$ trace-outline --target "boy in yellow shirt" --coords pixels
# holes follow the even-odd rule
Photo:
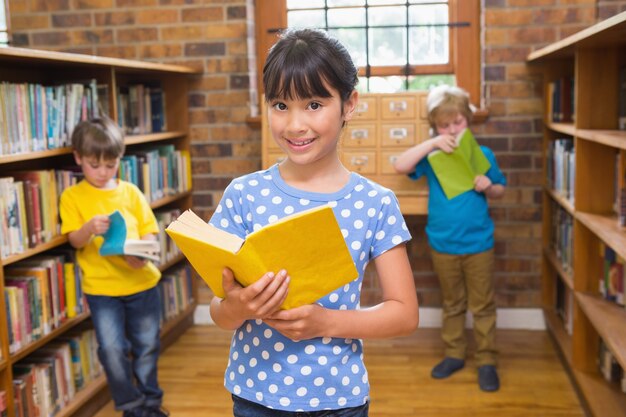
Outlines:
[[[154,240],[159,227],[154,215],[142,192],[134,184],[114,178],[125,149],[123,133],[111,119],[101,118],[78,123],[72,134],[72,145],[75,160],[84,174],[84,179],[64,191],[60,200],[60,211],[63,234],[67,234],[70,244],[77,249],[77,261],[82,270],[82,284],[90,310],[98,342],[98,355],[105,371],[109,387],[117,410],[123,410],[123,417],[160,417],[169,415],[161,407],[163,392],[157,382],[157,364],[160,347],[160,327],[161,303],[157,286],[161,273],[152,263],[133,256],[101,256],[98,251],[103,242],[102,234],[109,229],[109,214],[116,210],[120,211],[126,223],[128,239]]]

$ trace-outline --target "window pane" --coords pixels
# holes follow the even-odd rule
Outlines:
[[[0,0],[0,31],[6,31],[7,29],[6,20],[5,9],[5,5],[4,0]]]
[[[305,11],[290,11],[287,13],[288,27],[293,28],[293,27],[300,28],[308,27],[311,28],[324,28],[326,25],[324,13],[324,10],[307,10]]]
[[[365,29],[336,29],[334,30],[329,30],[329,34],[339,39],[349,52],[354,62],[357,67],[365,66],[367,63],[366,44]]]
[[[369,30],[369,46],[370,64],[377,66],[406,65],[406,52],[407,48],[406,41],[406,28],[373,28]]]
[[[405,77],[401,76],[389,76],[387,77],[370,77],[368,81],[365,77],[359,79],[360,88],[365,88],[368,90],[358,90],[363,92],[380,93],[394,93],[404,91],[406,91],[405,86]]]
[[[415,25],[438,24],[448,24],[448,5],[428,5],[426,6],[409,6],[409,23]]]
[[[368,0],[368,5],[396,5],[401,6],[405,5],[405,1],[393,0]]]
[[[411,6],[409,9],[409,20],[410,24],[427,25],[419,27],[413,27],[409,29],[409,63],[413,65],[438,64],[444,64],[449,62],[449,29],[447,26],[426,26],[428,25],[439,25],[448,23],[448,8],[444,5],[435,5],[431,6]]]
[[[409,55],[409,64],[414,65],[445,64],[449,62],[449,53],[448,30],[446,27],[433,27],[429,28],[411,28],[409,31],[410,42]]]
[[[330,9],[330,7],[345,6],[364,6],[365,4],[365,0],[328,0],[327,4]]]
[[[376,7],[368,9],[369,25],[372,26],[397,25],[406,25],[406,7]]]
[[[353,8],[343,8],[339,9],[332,9],[328,10],[328,27],[365,27],[365,9],[363,8],[351,9]]]
[[[448,3],[448,1],[446,0],[409,0],[409,3],[412,4],[423,4],[442,3]]]
[[[305,1],[299,0],[287,0],[287,9],[296,9],[324,7],[324,0],[309,0]]]
[[[440,85],[444,84],[451,85],[456,85],[456,80],[454,74],[442,74],[438,75],[430,75],[410,76],[408,80],[408,90],[412,91],[429,90],[434,87]]]

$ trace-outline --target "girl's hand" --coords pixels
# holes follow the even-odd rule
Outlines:
[[[479,175],[475,177],[474,182],[474,190],[478,192],[483,193],[487,190],[492,186],[492,182],[487,176],[483,175]]]
[[[143,258],[138,257],[129,255],[124,255],[124,257],[126,261],[131,267],[131,268],[138,269],[142,268],[147,262],[147,260]]]
[[[310,304],[291,309],[279,311],[263,319],[264,323],[272,327],[285,336],[296,341],[325,336],[324,331],[328,326],[328,320],[327,316],[328,310],[316,304]]]
[[[259,280],[245,288],[240,285],[235,279],[233,272],[229,268],[225,268],[222,274],[223,278],[222,280],[225,296],[221,303],[222,308],[226,309],[230,318],[237,318],[243,321],[253,319],[261,319],[279,310],[287,295],[288,291],[288,286],[290,278],[285,270],[281,270],[276,274],[269,272],[263,275]]]
[[[100,235],[105,233],[108,229],[110,224],[110,220],[108,216],[104,215],[96,215],[85,225],[88,227],[88,231],[93,235]]]
[[[456,142],[456,138],[453,136],[445,134],[436,137],[432,139],[434,148],[441,150],[446,153],[450,153],[454,151],[454,149],[458,146]]]

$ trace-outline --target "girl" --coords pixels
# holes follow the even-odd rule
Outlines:
[[[319,30],[304,29],[287,31],[271,49],[264,67],[264,83],[270,128],[273,138],[288,156],[284,161],[267,169],[235,179],[228,187],[209,223],[243,237],[249,233],[282,217],[311,207],[329,204],[334,211],[360,275],[356,280],[332,292],[315,303],[287,310],[278,309],[289,290],[289,271],[269,271],[253,285],[242,289],[229,269],[223,271],[224,299],[214,298],[211,304],[211,315],[216,324],[222,328],[235,330],[224,385],[233,395],[235,417],[294,416],[303,411],[309,416],[367,416],[369,404],[368,376],[363,361],[362,338],[386,338],[411,334],[418,325],[418,306],[412,273],[405,246],[410,237],[394,193],[346,169],[340,161],[337,148],[342,128],[352,116],[357,104],[357,71],[346,49],[336,40]],[[378,305],[360,309],[360,294],[365,266],[373,258],[382,291],[382,300]]]

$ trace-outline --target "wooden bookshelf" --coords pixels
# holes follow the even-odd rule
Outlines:
[[[190,151],[188,108],[188,82],[191,76],[199,73],[193,69],[181,66],[84,55],[9,47],[0,49],[0,82],[54,85],[94,79],[98,85],[107,87],[109,116],[118,121],[121,113],[115,95],[118,87],[138,83],[157,85],[162,89],[166,98],[163,116],[168,128],[162,132],[126,136],[127,154],[132,154],[134,149],[143,149],[152,145],[174,145],[176,150]],[[65,334],[71,329],[90,320],[90,313],[83,313],[73,318],[65,320],[48,334],[22,347],[15,352],[9,353],[8,327],[4,297],[0,297],[0,390],[7,391],[8,417],[15,417],[12,365]],[[70,148],[66,146],[58,148],[19,153],[0,154],[0,177],[7,176],[13,171],[49,169],[74,165]],[[64,417],[91,415],[109,399],[105,376],[101,375],[78,392],[69,404],[55,415]],[[192,292],[193,302],[179,314],[163,324],[161,335],[164,349],[193,324],[193,316],[197,301],[197,290],[194,282]],[[44,243],[0,259],[0,294],[4,294],[4,268],[18,262],[60,247],[67,247],[67,238],[59,235]],[[191,189],[150,201],[151,208],[174,208],[184,210],[191,207]],[[184,261],[184,257],[179,255],[159,266],[159,270],[164,271]],[[4,134],[6,140],[7,132],[0,130],[0,136]]]
[[[624,171],[616,175],[620,160],[623,171],[626,154],[626,131],[618,131],[618,82],[620,68],[626,67],[626,11],[571,36],[529,54],[527,62],[543,67],[545,101],[543,150],[545,157],[551,141],[567,136],[573,138],[575,153],[574,203],[561,197],[546,185],[544,189],[543,230],[544,260],[542,268],[544,297],[544,309],[547,326],[562,354],[563,361],[591,415],[601,417],[626,417],[626,396],[617,385],[606,381],[598,367],[598,347],[601,339],[622,367],[626,369],[626,309],[601,297],[598,280],[603,276],[603,261],[599,249],[603,244],[613,249],[618,256],[626,259],[626,230],[619,228],[615,211],[615,190],[623,186]],[[573,272],[564,271],[550,246],[549,234],[557,226],[552,224],[552,202],[567,211],[573,218]],[[551,83],[567,77],[574,77],[573,123],[553,122]],[[562,279],[573,292],[573,330],[570,336],[555,311],[555,279]],[[545,172],[546,184],[549,172]]]

